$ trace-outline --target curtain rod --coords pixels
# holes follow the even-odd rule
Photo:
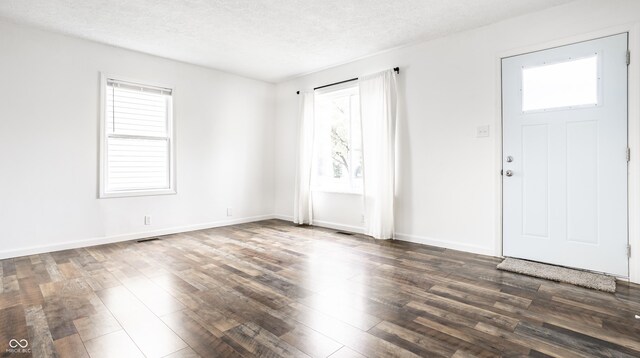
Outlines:
[[[314,88],[314,91],[320,89],[332,86],[349,82],[358,80],[357,76],[356,78],[354,78],[337,82],[321,86],[317,87]],[[398,74],[399,74],[399,67],[396,67],[392,69]],[[298,94],[301,92],[299,91],[295,92]]]

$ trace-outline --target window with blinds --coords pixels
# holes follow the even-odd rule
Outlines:
[[[103,144],[102,187],[101,193],[103,197],[154,194],[174,193],[172,159],[172,89],[134,83],[105,77],[104,86]]]

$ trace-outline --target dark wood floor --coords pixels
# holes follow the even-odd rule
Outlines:
[[[9,339],[28,340],[33,357],[218,357],[237,356],[254,357],[304,356],[321,357],[394,357],[549,356],[572,357],[601,356],[613,357],[640,356],[640,321],[633,316],[640,313],[640,285],[619,284],[616,294],[603,293],[495,270],[500,259],[402,242],[381,242],[362,237],[342,235],[326,229],[299,227],[276,220],[167,236],[159,240],[140,243],[128,242],[31,256],[0,261],[0,355],[25,358],[28,354],[7,352]]]

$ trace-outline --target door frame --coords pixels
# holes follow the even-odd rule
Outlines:
[[[629,268],[629,278],[619,278],[640,284],[640,23],[632,23],[587,33],[514,49],[499,53],[495,57],[495,109],[494,170],[495,175],[494,186],[494,199],[495,231],[494,248],[495,256],[502,257],[503,235],[503,209],[502,205],[503,195],[502,181],[503,131],[502,96],[502,58],[510,57],[591,40],[623,33],[628,33],[628,47],[631,52],[631,62],[628,68],[628,116],[627,120],[628,144],[631,153],[628,168],[628,188],[627,192],[628,210],[628,242],[631,246],[631,255],[628,260]]]

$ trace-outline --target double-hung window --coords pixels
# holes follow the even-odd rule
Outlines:
[[[314,146],[315,157],[312,182],[313,190],[320,191],[362,193],[363,177],[362,146],[360,115],[359,89],[356,82],[320,89],[315,92],[315,115]]]
[[[101,144],[100,197],[108,197],[171,194],[175,193],[172,111],[172,88],[144,84],[103,76],[102,84],[103,88],[101,131]]]

